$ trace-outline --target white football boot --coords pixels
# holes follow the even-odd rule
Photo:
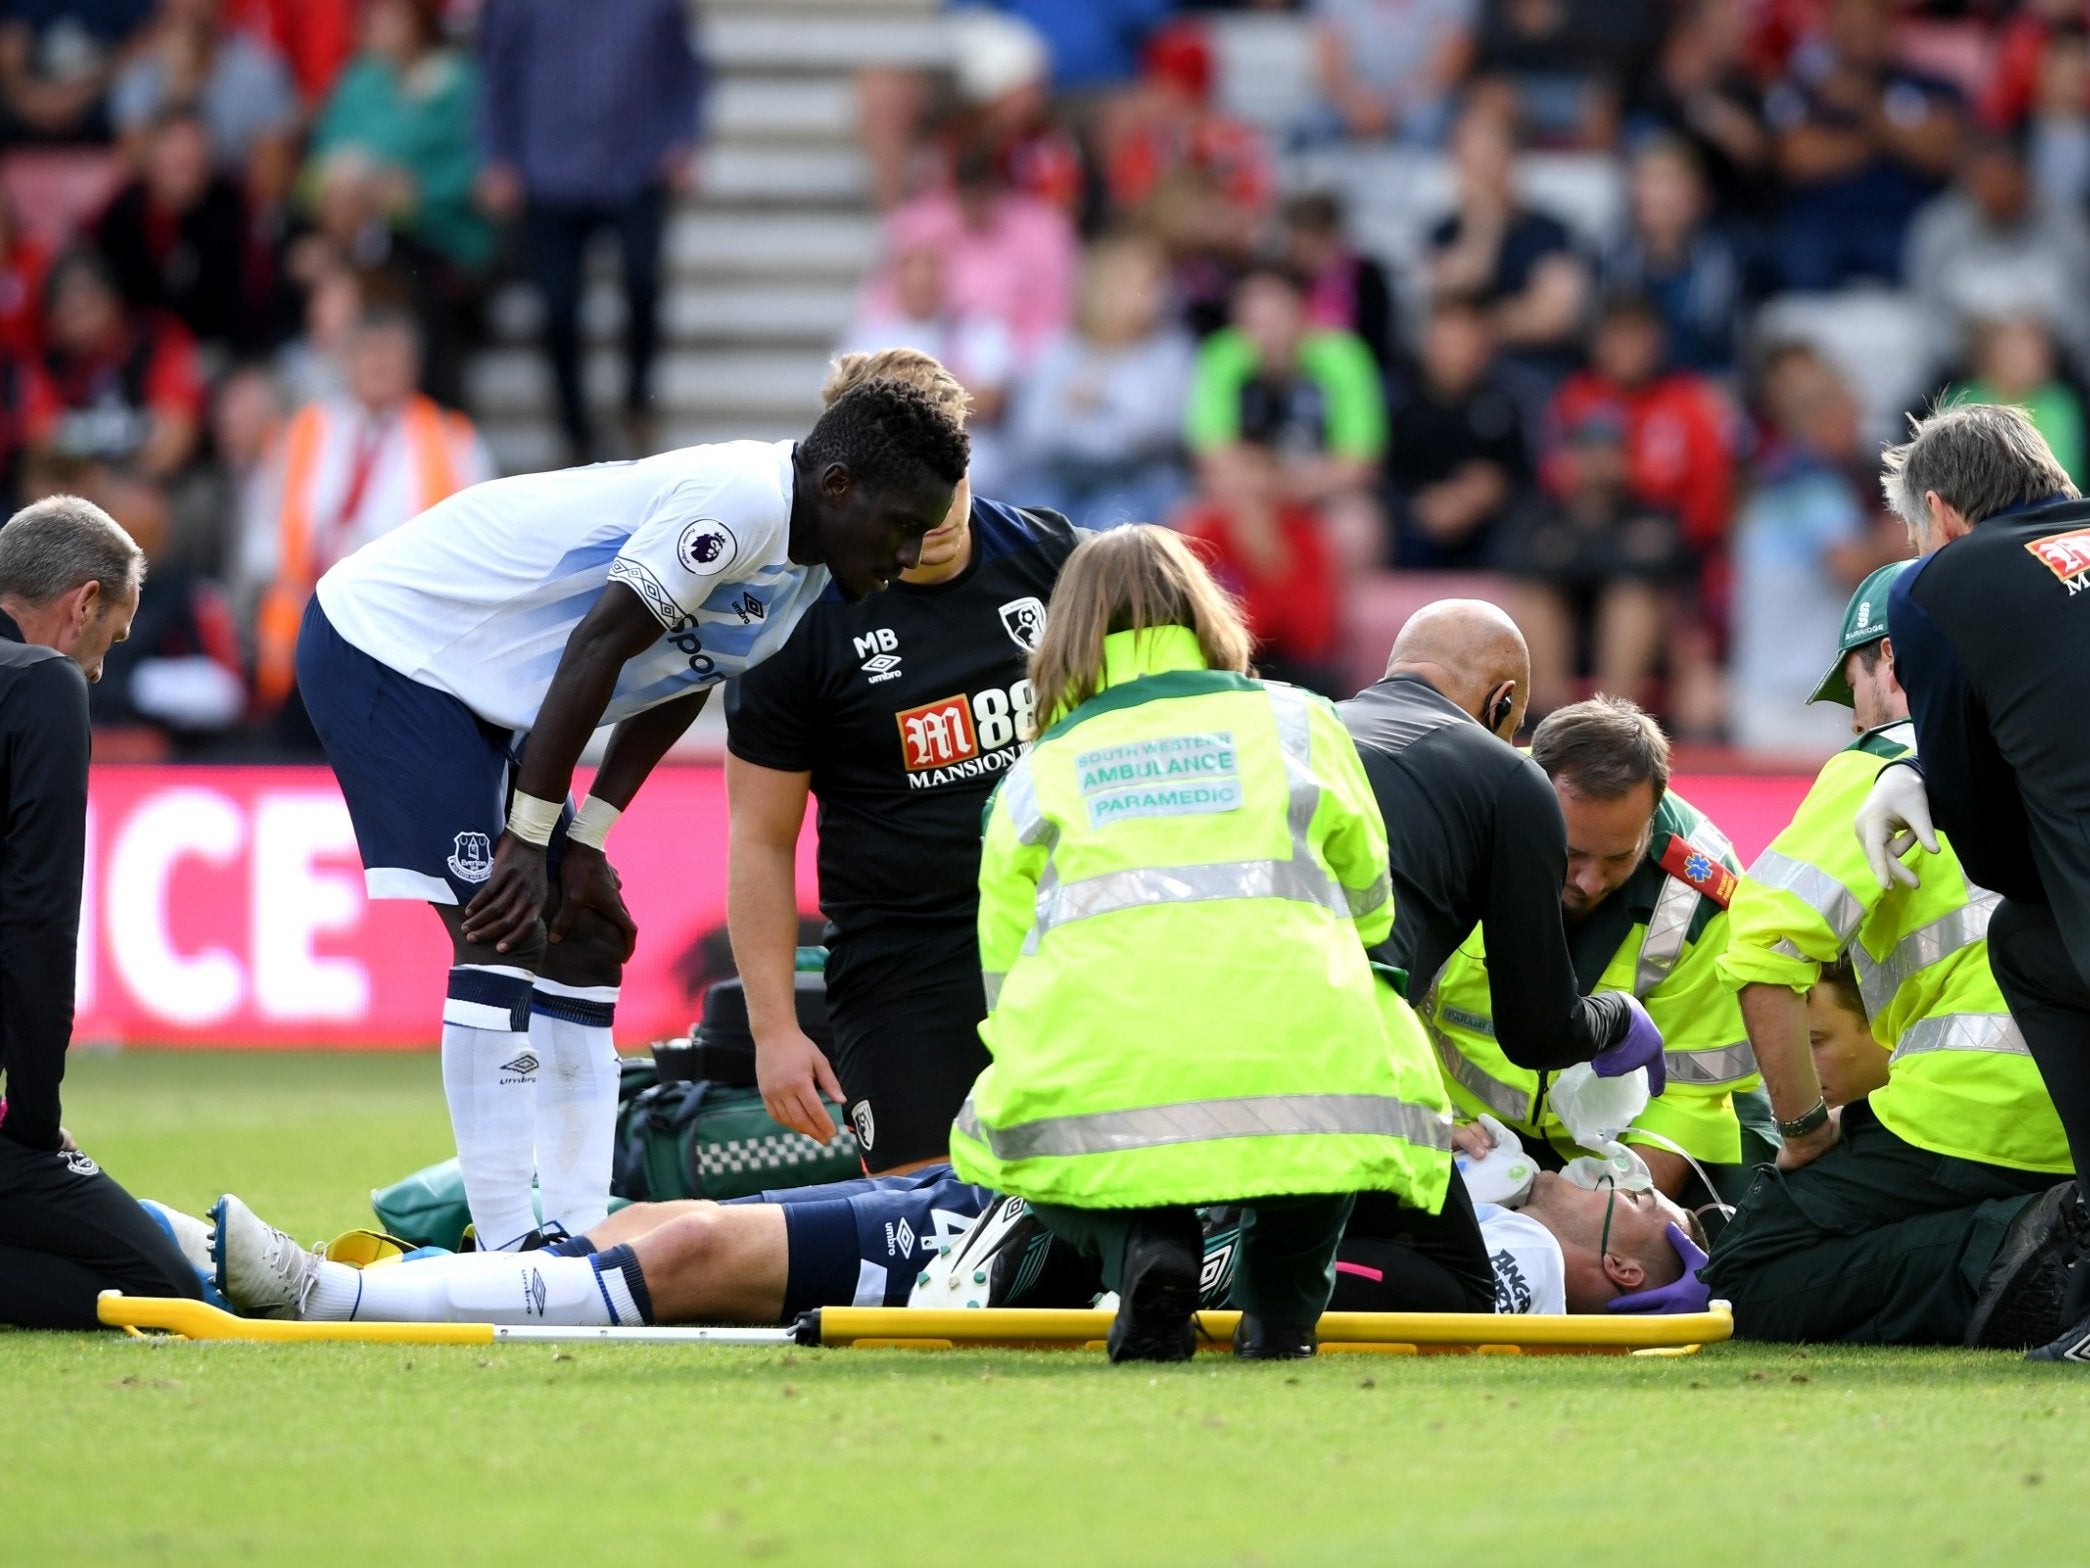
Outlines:
[[[285,1233],[263,1223],[241,1199],[227,1193],[212,1207],[212,1251],[217,1287],[234,1306],[250,1316],[296,1320],[319,1277],[320,1251],[303,1248]]]

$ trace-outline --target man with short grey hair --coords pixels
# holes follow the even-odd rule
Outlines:
[[[0,610],[13,624],[22,642],[55,650],[79,665],[89,683],[99,681],[108,649],[127,637],[145,575],[145,554],[120,525],[97,505],[76,496],[56,495],[30,504],[0,527]]]
[[[89,744],[87,690],[110,647],[127,636],[143,577],[143,555],[127,533],[101,509],[74,496],[37,501],[0,526],[0,606],[22,638],[0,637],[0,1071],[5,1073],[5,1112],[0,1117],[0,1322],[29,1327],[95,1327],[97,1293],[199,1295],[198,1277],[166,1231],[69,1139],[60,1123],[60,1086],[70,1037],[85,846]]]
[[[2080,1184],[2090,1175],[2090,730],[2077,706],[2090,656],[2090,509],[2021,409],[1975,404],[1940,409],[1914,423],[1910,440],[1886,452],[1884,486],[1922,556],[1894,585],[1887,612],[1899,679],[1908,695],[1917,749],[1883,767],[1855,822],[1879,886],[1918,883],[1919,871],[1902,860],[1915,844],[1937,853],[1936,827],[1948,833],[1969,878],[2002,896],[1986,928],[1991,968],[2061,1117]],[[2090,1267],[2077,1267],[2063,1318],[2074,1325],[2032,1358],[2090,1363]],[[1944,1049],[1983,1049],[1971,1030],[1944,1037]]]

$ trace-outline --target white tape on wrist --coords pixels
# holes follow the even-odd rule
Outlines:
[[[548,845],[563,809],[563,802],[546,800],[517,791],[513,796],[506,831],[524,842],[541,847]]]
[[[577,815],[568,830],[568,842],[582,845],[601,851],[608,835],[622,815],[622,810],[591,794],[585,798]]]

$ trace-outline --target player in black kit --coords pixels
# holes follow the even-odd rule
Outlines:
[[[921,562],[875,599],[851,606],[833,592],[814,604],[781,652],[727,688],[731,819],[730,930],[758,1048],[758,1075],[768,1110],[779,1122],[824,1139],[832,1130],[820,1097],[846,1104],[869,1171],[889,1174],[947,1158],[948,1126],[987,1058],[976,1033],[985,1012],[976,934],[980,825],[987,797],[1033,734],[1033,703],[1025,669],[1061,566],[1080,536],[1061,516],[974,498],[962,483],[947,522],[923,539]],[[796,1024],[792,964],[796,925],[793,854],[809,791],[818,801],[820,903],[828,921],[827,999],[836,1056],[832,1064]],[[829,399],[869,376],[898,377],[963,410],[965,393],[938,362],[911,350],[845,357],[824,393]]]

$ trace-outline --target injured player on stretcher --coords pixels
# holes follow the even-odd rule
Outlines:
[[[578,1326],[705,1323],[776,1324],[823,1305],[1089,1307],[1101,1288],[1095,1263],[1055,1240],[1020,1201],[959,1181],[946,1165],[908,1174],[781,1191],[729,1203],[694,1200],[630,1205],[581,1236],[527,1254],[418,1252],[361,1268],[300,1245],[229,1195],[215,1206],[211,1223],[161,1210],[196,1265],[235,1308],[253,1315],[323,1321],[457,1321]],[[1438,1217],[1361,1197],[1339,1252],[1332,1310],[1534,1313],[1703,1310],[1708,1294],[1696,1279],[1704,1236],[1695,1218],[1656,1191],[1630,1153],[1612,1168],[1540,1173],[1522,1161],[1513,1136],[1487,1123],[1461,1129],[1462,1171]],[[1227,1306],[1238,1234],[1238,1211],[1207,1211],[1203,1305]],[[1502,1202],[1475,1202],[1470,1186]]]

